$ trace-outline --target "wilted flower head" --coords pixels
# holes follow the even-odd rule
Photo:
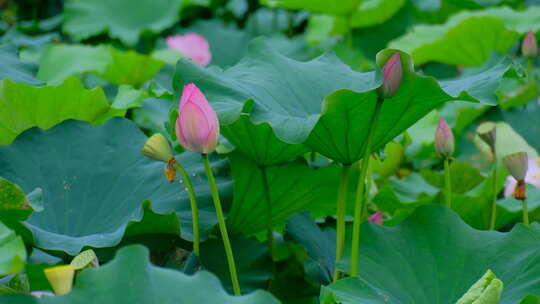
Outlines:
[[[538,52],[538,46],[535,34],[533,31],[528,31],[528,32],[523,40],[521,48],[522,54],[523,56],[528,57],[532,57],[537,56]]]
[[[377,211],[369,217],[369,222],[381,225],[382,223],[383,217],[383,213],[381,211]]]
[[[385,98],[390,98],[394,96],[398,90],[400,86],[403,74],[401,61],[399,52],[395,52],[387,61],[382,68],[383,78],[383,83],[378,91],[380,97]]]
[[[208,41],[202,36],[195,33],[188,33],[184,35],[176,35],[167,37],[166,41],[168,48],[174,49],[179,51],[185,56],[191,59],[194,63],[198,65],[205,66],[209,64],[211,60],[211,53],[209,47]]]
[[[527,165],[528,169],[523,182],[533,185],[540,190],[540,168],[539,159],[532,158],[528,158],[528,163]],[[505,197],[511,197],[517,185],[518,181],[512,176],[508,176],[506,181],[504,193]]]
[[[180,101],[178,117],[176,124],[176,134],[180,144],[188,150],[199,153],[209,153],[215,150],[219,133],[219,122],[216,114],[201,91],[192,82],[184,87]]]
[[[494,152],[495,154],[496,146],[496,124],[492,122],[487,122],[482,124],[478,127],[476,131],[479,137],[487,144],[488,144],[493,154]]]
[[[51,286],[56,294],[61,295],[71,292],[75,272],[75,268],[71,265],[63,265],[61,266],[57,266],[45,269],[44,271],[45,275]]]
[[[142,151],[144,155],[152,159],[160,161],[167,163],[173,156],[169,143],[165,137],[160,133],[156,133],[149,138],[146,142],[144,146]]]
[[[440,155],[444,157],[450,157],[454,152],[454,137],[451,129],[444,118],[441,118],[437,127],[435,137],[435,146],[436,152]]]

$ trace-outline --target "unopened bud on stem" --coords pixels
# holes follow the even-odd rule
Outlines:
[[[444,118],[441,118],[437,127],[435,137],[435,144],[436,152],[443,157],[446,158],[450,157],[454,152],[454,137],[451,129]]]
[[[382,68],[383,78],[383,83],[378,90],[379,96],[382,98],[390,98],[394,96],[398,90],[400,86],[403,74],[401,61],[399,52],[395,52],[387,61]]]

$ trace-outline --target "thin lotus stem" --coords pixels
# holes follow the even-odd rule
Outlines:
[[[273,260],[274,246],[273,227],[272,204],[270,195],[268,178],[267,173],[266,166],[260,166],[260,168],[262,179],[264,196],[266,204],[267,220],[267,235],[269,251],[270,256]]]
[[[444,161],[445,187],[445,203],[448,208],[451,208],[451,203],[452,197],[451,199],[452,194],[451,185],[451,178],[450,173],[449,158],[445,157]]]
[[[380,111],[384,100],[378,97],[372,120],[369,129],[362,160],[361,161],[360,174],[358,182],[355,203],[355,209],[353,226],[353,230],[351,254],[351,276],[356,277],[358,274],[358,266],[360,234],[363,206],[365,202],[365,184],[368,168],[369,160],[369,156],[371,153],[371,148],[373,136]]]
[[[364,202],[361,217],[362,219],[365,218],[368,213],[367,209],[369,201],[369,195],[372,184],[372,180],[371,176],[372,172],[371,162],[369,160],[367,166],[368,166],[367,171],[366,178],[367,178],[365,191],[364,192]]]
[[[497,200],[498,190],[497,192],[498,184],[498,180],[497,159],[495,159],[495,165],[493,171],[493,176],[494,174],[493,181],[493,187],[492,192],[493,198],[492,196],[491,215],[489,229],[489,230],[493,230],[495,229],[497,212]]]
[[[531,58],[527,58],[527,79],[529,83],[529,84],[533,84],[533,60]]]
[[[195,192],[190,178],[188,174],[184,168],[177,162],[175,164],[175,168],[181,175],[185,186],[187,190],[190,201],[192,213],[193,229],[193,250],[196,255],[200,258],[200,246],[199,219],[199,215]]]
[[[202,154],[206,173],[209,182],[212,195],[217,215],[219,228],[221,233],[226,253],[229,270],[234,292],[234,294],[238,296],[241,295],[240,287],[238,279],[237,274],[234,257],[226,226],[218,190],[212,170],[207,154]]]
[[[523,215],[523,223],[527,226],[529,225],[529,221],[528,206],[527,199],[523,199],[522,201]]]
[[[334,276],[333,278],[336,282],[339,278],[340,273],[337,268],[337,264],[341,258],[343,254],[344,245],[345,241],[345,224],[346,202],[348,186],[349,175],[351,164],[344,164],[342,165],[340,182],[338,192],[337,203],[337,207],[336,244],[336,253],[334,269]]]

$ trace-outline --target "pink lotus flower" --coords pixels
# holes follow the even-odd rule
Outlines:
[[[454,152],[454,137],[451,129],[447,123],[444,118],[441,118],[437,127],[435,137],[435,148],[438,154],[444,157],[450,157]]]
[[[185,56],[191,59],[194,63],[198,65],[205,66],[209,64],[211,60],[211,54],[208,41],[202,36],[195,33],[188,33],[184,35],[176,35],[167,37],[166,41],[168,48],[174,49],[180,52]]]
[[[526,57],[533,57],[537,55],[538,53],[538,46],[535,34],[533,31],[528,31],[528,32],[523,40],[521,47],[522,55]]]
[[[533,185],[540,190],[540,159],[528,158],[528,170],[525,176],[524,181],[529,184]],[[508,176],[506,182],[504,192],[504,197],[511,197],[517,184],[517,180],[512,176]]]
[[[396,51],[384,65],[382,69],[383,77],[383,83],[378,91],[382,98],[390,98],[394,96],[398,90],[401,83],[402,77],[402,67],[400,59],[400,53]]]
[[[380,225],[382,224],[383,217],[383,213],[381,211],[377,211],[369,217],[369,222]]]
[[[207,154],[214,151],[217,144],[217,140],[219,135],[219,122],[216,114],[201,91],[197,88],[195,84],[191,83],[184,86],[179,106],[178,117],[176,124],[176,134],[180,144],[186,149],[194,152]]]

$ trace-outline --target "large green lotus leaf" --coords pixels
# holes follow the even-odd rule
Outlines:
[[[10,144],[22,131],[35,126],[47,129],[67,119],[75,119],[94,123],[98,123],[113,115],[123,115],[123,111],[111,108],[103,91],[99,87],[88,91],[76,78],[68,78],[61,84],[57,86],[36,87],[23,83],[16,83],[8,79],[0,80],[0,144]]]
[[[144,31],[160,32],[169,27],[179,20],[179,13],[181,1],[177,0],[139,0],[135,6],[132,1],[126,0],[70,0],[65,3],[64,12],[64,19],[63,30],[76,40],[81,40],[107,32],[110,37],[119,39],[124,43],[133,47],[137,42],[140,34]]]
[[[505,111],[501,113],[503,119],[507,122],[525,139],[528,144],[539,152],[540,152],[540,125],[538,122],[538,117],[540,117],[540,106],[532,104],[526,108],[514,109],[509,111]]]
[[[289,144],[306,142],[314,150],[326,156],[344,163],[352,163],[360,157],[367,134],[377,97],[375,90],[381,84],[380,73],[376,72],[363,73],[355,72],[330,53],[307,62],[301,62],[290,59],[271,49],[260,39],[250,45],[248,56],[235,66],[225,70],[207,69],[193,65],[189,61],[179,60],[174,79],[175,92],[180,92],[183,85],[193,81],[203,91],[218,114],[221,124],[230,125],[236,121],[242,112],[249,113],[253,124],[268,123],[279,140]],[[414,73],[408,56],[402,52],[403,65],[406,71],[398,94],[383,104],[379,123],[375,131],[373,150],[378,149],[401,133],[433,109],[446,101],[458,99],[496,104],[497,100],[493,90],[497,88],[501,77],[509,70],[510,58],[497,55],[485,66],[463,77],[437,83],[434,78],[421,76]],[[388,58],[392,51],[387,49],[378,55],[383,59]],[[265,146],[253,150],[262,151]],[[254,102],[245,103],[250,99]]]
[[[358,270],[359,278],[344,279],[323,288],[321,294],[321,302],[332,297],[338,302],[345,304],[358,303],[400,303],[405,301],[411,303],[453,303],[458,299],[490,268],[505,285],[500,304],[515,304],[526,296],[540,293],[540,283],[537,279],[540,274],[540,248],[537,244],[540,236],[540,225],[534,224],[529,227],[518,225],[508,233],[475,230],[460,220],[459,216],[446,207],[429,205],[419,208],[409,219],[395,227],[388,227],[367,223],[362,226],[362,235]],[[350,248],[347,248],[342,269],[349,270]]]
[[[140,86],[146,81],[150,79],[162,68],[164,63],[158,60],[148,56],[139,54],[133,51],[121,52],[109,46],[101,45],[102,46],[69,45],[59,44],[50,46],[44,53],[40,60],[40,65],[37,77],[41,80],[51,83],[59,83],[69,76],[81,74],[89,72],[93,72],[114,84],[118,85],[125,84]]]
[[[520,35],[530,30],[536,31],[540,30],[540,7],[533,6],[523,11],[515,11],[507,7],[486,9],[479,11],[466,11],[453,16],[443,25],[417,25],[407,34],[390,42],[388,47],[399,49],[411,54],[416,64],[421,64],[431,61],[436,61],[453,65],[478,66],[484,63],[494,50],[505,54],[515,42],[519,39]]]
[[[174,270],[162,268],[151,265],[148,249],[140,245],[133,245],[120,249],[113,260],[107,264],[98,268],[85,270],[77,276],[77,281],[72,291],[65,296],[43,297],[39,301],[35,298],[21,295],[9,296],[0,299],[13,304],[37,303],[42,304],[84,304],[88,303],[117,304],[130,304],[134,303],[145,304],[161,303],[165,304],[182,303],[189,304],[212,303],[235,304],[279,304],[280,302],[267,292],[259,290],[243,296],[237,297],[227,294],[216,277],[211,273],[203,271],[190,276]]]
[[[267,170],[272,209],[273,220],[276,228],[283,226],[289,217],[294,214],[306,210],[313,210],[314,213],[319,214],[329,210],[328,205],[335,207],[340,170],[339,166],[332,165],[315,169],[302,162],[295,162],[279,166],[268,166]],[[263,192],[261,171],[255,163],[239,154],[232,154],[230,158],[234,183],[234,200],[228,218],[228,227],[232,232],[251,235],[264,230],[266,226],[266,205]]]
[[[17,273],[23,270],[26,259],[26,251],[24,243],[21,237],[17,235],[0,221],[0,276],[3,276],[9,274]]]
[[[0,66],[0,79],[9,78],[16,82],[20,82],[27,83],[31,85],[42,85],[41,81],[37,80],[35,77],[35,75],[37,68],[34,63],[26,62],[22,61],[19,57],[17,53],[17,48],[13,45],[8,44],[4,45],[0,45],[0,62],[3,62]]]
[[[354,0],[332,1],[331,2],[324,0],[258,0],[263,5],[271,7],[280,7],[288,9],[299,10],[304,10],[331,15],[340,15],[344,16],[350,14],[350,12],[356,10],[356,9],[362,1],[360,0]]]
[[[0,170],[3,175],[19,185],[25,191],[39,187],[43,189],[44,210],[33,214],[25,223],[34,233],[35,245],[40,248],[66,251],[71,254],[78,253],[83,246],[104,247],[115,245],[120,241],[129,222],[142,220],[143,214],[142,201],[151,200],[153,212],[164,215],[176,212],[182,225],[183,237],[189,239],[191,235],[191,211],[187,194],[182,184],[166,182],[163,175],[164,164],[144,157],[140,151],[147,138],[133,123],[123,118],[114,118],[99,126],[93,126],[84,122],[69,120],[45,131],[35,128],[22,133],[10,146],[0,146]],[[216,222],[209,187],[203,173],[200,155],[184,153],[178,159],[192,175],[192,180],[198,195],[201,220],[201,233],[204,238]],[[231,181],[222,177],[226,169],[223,161],[213,161],[224,202],[230,198]],[[176,229],[169,233],[178,233]]]

